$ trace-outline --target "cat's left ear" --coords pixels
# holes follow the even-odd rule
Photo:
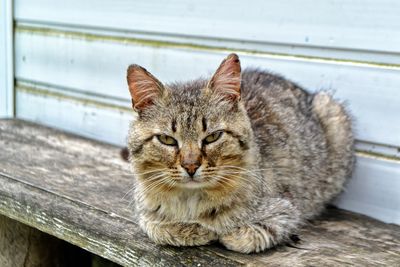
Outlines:
[[[132,101],[132,105],[133,109],[139,112],[154,104],[155,101],[163,95],[166,91],[162,83],[151,74],[147,70],[142,67],[138,65],[130,65],[127,71],[127,80]]]
[[[241,68],[239,58],[236,54],[232,53],[225,58],[222,62],[217,70],[211,79],[208,84],[208,88],[215,92],[219,94],[227,100],[236,101],[240,100],[241,76]]]

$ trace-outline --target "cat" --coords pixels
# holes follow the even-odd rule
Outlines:
[[[196,246],[218,241],[228,249],[243,253],[260,252],[289,240],[307,220],[319,214],[327,203],[341,191],[347,177],[351,176],[354,161],[352,125],[351,118],[343,106],[325,92],[310,93],[293,83],[279,76],[255,69],[242,70],[237,54],[230,54],[222,62],[211,79],[199,79],[188,82],[178,82],[165,85],[139,65],[130,65],[127,72],[128,86],[136,116],[131,125],[128,140],[129,154],[135,180],[134,199],[140,226],[155,243],[177,246]]]

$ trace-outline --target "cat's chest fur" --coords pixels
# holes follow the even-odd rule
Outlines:
[[[159,213],[163,215],[180,221],[187,220],[189,221],[198,219],[201,213],[208,208],[208,201],[205,202],[203,201],[204,197],[200,192],[184,192],[186,193],[176,194],[172,195],[165,199],[164,203],[160,203]]]
[[[210,199],[207,195],[202,192],[196,191],[188,191],[175,194],[166,195],[160,198],[152,199],[147,198],[143,204],[146,205],[147,215],[153,219],[161,221],[172,221],[192,223],[194,222],[202,224],[210,228],[220,229],[228,227],[233,224],[232,219],[237,218],[245,214],[244,201],[239,201],[239,198]]]

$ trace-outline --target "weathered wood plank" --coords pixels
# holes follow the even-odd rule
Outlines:
[[[23,224],[0,215],[0,266],[5,267],[19,266],[28,267],[51,267],[90,266],[91,262],[91,254],[75,246]]]
[[[178,248],[157,246],[147,239],[135,222],[135,215],[129,205],[129,197],[124,197],[133,182],[128,165],[118,158],[119,148],[95,142],[29,123],[15,120],[0,120],[0,213],[84,248],[92,252],[125,266],[236,266],[240,265],[255,266],[287,266],[334,265],[353,264],[361,266],[397,266],[400,262],[400,227],[383,223],[361,215],[334,209],[329,210],[324,216],[309,223],[300,234],[301,242],[280,247],[261,254],[244,255],[228,251],[217,245],[194,248]]]

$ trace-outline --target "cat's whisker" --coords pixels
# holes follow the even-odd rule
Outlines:
[[[139,193],[143,196],[147,194],[147,193],[151,191],[155,191],[156,189],[162,185],[166,185],[170,180],[171,179],[167,176],[166,176],[159,178],[159,179],[152,183]]]
[[[147,171],[143,172],[139,172],[135,174],[138,176],[139,175],[143,175],[156,172],[161,172],[169,170],[166,168],[161,168],[159,169],[154,169]]]
[[[121,199],[122,200],[123,200],[136,188],[136,184],[134,184],[124,195]]]
[[[226,172],[225,170],[224,174],[240,179],[246,183],[247,184],[258,184],[261,182],[263,185],[266,190],[271,191],[270,187],[268,186],[266,180],[261,177],[257,176],[254,176],[254,174],[238,172]],[[258,180],[254,181],[254,179],[245,179],[248,178],[252,178],[250,177],[254,177]]]
[[[168,180],[167,184],[168,188],[169,190],[170,188],[170,190],[174,188],[177,182],[174,180]]]
[[[240,181],[241,186],[247,187],[250,186],[259,186],[260,182],[260,180],[248,179],[246,178],[250,175],[244,173],[232,174],[225,174],[225,172],[222,176],[226,179],[236,179]],[[265,181],[261,179],[261,183],[265,186],[263,187],[269,191],[270,191],[269,187],[265,185]]]
[[[150,181],[158,179],[160,174],[155,174],[146,179],[146,181]],[[135,183],[124,195],[122,198],[123,199],[136,188],[136,187]],[[150,173],[154,171],[149,172],[151,171],[147,172]]]
[[[134,186],[127,191],[122,199],[123,199],[130,193],[138,187],[134,185]],[[129,208],[134,200],[134,196],[128,204],[128,206]],[[155,177],[154,176],[154,180],[156,180],[160,178],[159,176]],[[157,181],[154,182],[150,184],[153,184]]]
[[[238,182],[240,182],[241,185],[249,185],[253,183],[249,183],[249,181],[240,176],[235,176],[229,175],[231,176],[227,177],[223,175],[218,175],[220,176],[214,176],[220,178],[227,181],[232,181],[233,179]]]
[[[243,169],[245,171],[239,170],[241,171],[235,170],[226,170],[223,168],[214,168],[216,169],[208,170],[203,171],[203,173],[210,176],[214,176],[219,173],[229,174],[233,174],[244,175],[245,172],[246,174],[246,176],[252,175],[257,178],[262,178],[258,175],[255,175],[254,173],[247,170]],[[242,178],[241,176],[240,178]]]
[[[147,192],[152,190],[153,188],[158,186],[158,185],[163,183],[164,182],[163,179],[165,177],[162,176],[158,177],[156,178],[158,179],[153,179],[155,180],[145,185],[145,187],[139,192],[142,194],[148,193]]]
[[[232,180],[227,177],[222,176],[218,177],[221,179],[219,183],[219,184],[223,185],[230,184],[227,182]],[[255,186],[260,186],[257,184],[249,184],[247,181],[243,184],[241,183],[242,186],[246,186],[247,188],[247,190],[253,190],[250,188],[247,187],[252,185]],[[252,197],[253,199],[262,200],[262,196],[254,195],[252,195]],[[224,183],[221,183],[222,182]],[[233,187],[234,189],[234,186]]]
[[[145,179],[145,183],[151,182],[152,181],[157,180],[166,175],[167,174],[162,173],[158,173],[158,174],[153,175],[148,178]]]
[[[143,183],[141,184],[145,186],[144,187],[140,187],[139,193],[142,193],[143,192],[152,186],[157,183],[162,179],[163,175],[160,174],[155,177],[152,178],[154,179],[148,180],[147,179],[146,183]]]
[[[233,180],[231,178],[221,175],[214,175],[216,176],[212,176],[219,179],[222,181],[226,181],[227,182],[234,187],[232,184]],[[239,182],[241,182],[245,180],[238,179],[234,181]],[[237,177],[240,178],[242,177]]]
[[[252,175],[252,176],[261,180],[264,180],[264,176],[262,172],[266,170],[272,170],[270,169],[264,168],[260,169],[250,170],[240,167],[236,166],[230,166],[224,165],[220,167],[222,168],[221,169],[225,171],[228,170],[230,171],[230,169],[236,169]],[[278,169],[272,169],[275,171],[280,170]],[[285,169],[286,171],[286,168]]]
[[[234,185],[233,185],[230,183],[227,182],[229,181],[222,178],[224,177],[216,177],[220,179],[214,179],[214,183],[215,182],[220,185],[224,187],[224,186],[228,186],[232,188],[235,188]]]
[[[253,171],[257,171],[272,170],[270,169],[275,170],[277,168],[288,168],[285,166],[279,166],[273,165],[275,166],[272,166],[268,168],[257,168],[252,170]],[[233,165],[222,165],[218,167],[221,168],[234,168],[243,170],[248,171],[252,171],[250,170],[245,168]]]
[[[246,176],[248,178],[254,178],[258,180],[263,180],[263,177],[260,175],[252,172],[236,171],[225,170],[221,170],[222,173],[229,175],[237,175],[241,177],[242,176]],[[245,180],[249,182],[253,180]]]
[[[266,170],[268,169],[257,169],[251,170],[241,167],[233,165],[224,165],[220,166],[220,168],[225,169],[235,169],[248,172],[254,172],[259,171]]]

